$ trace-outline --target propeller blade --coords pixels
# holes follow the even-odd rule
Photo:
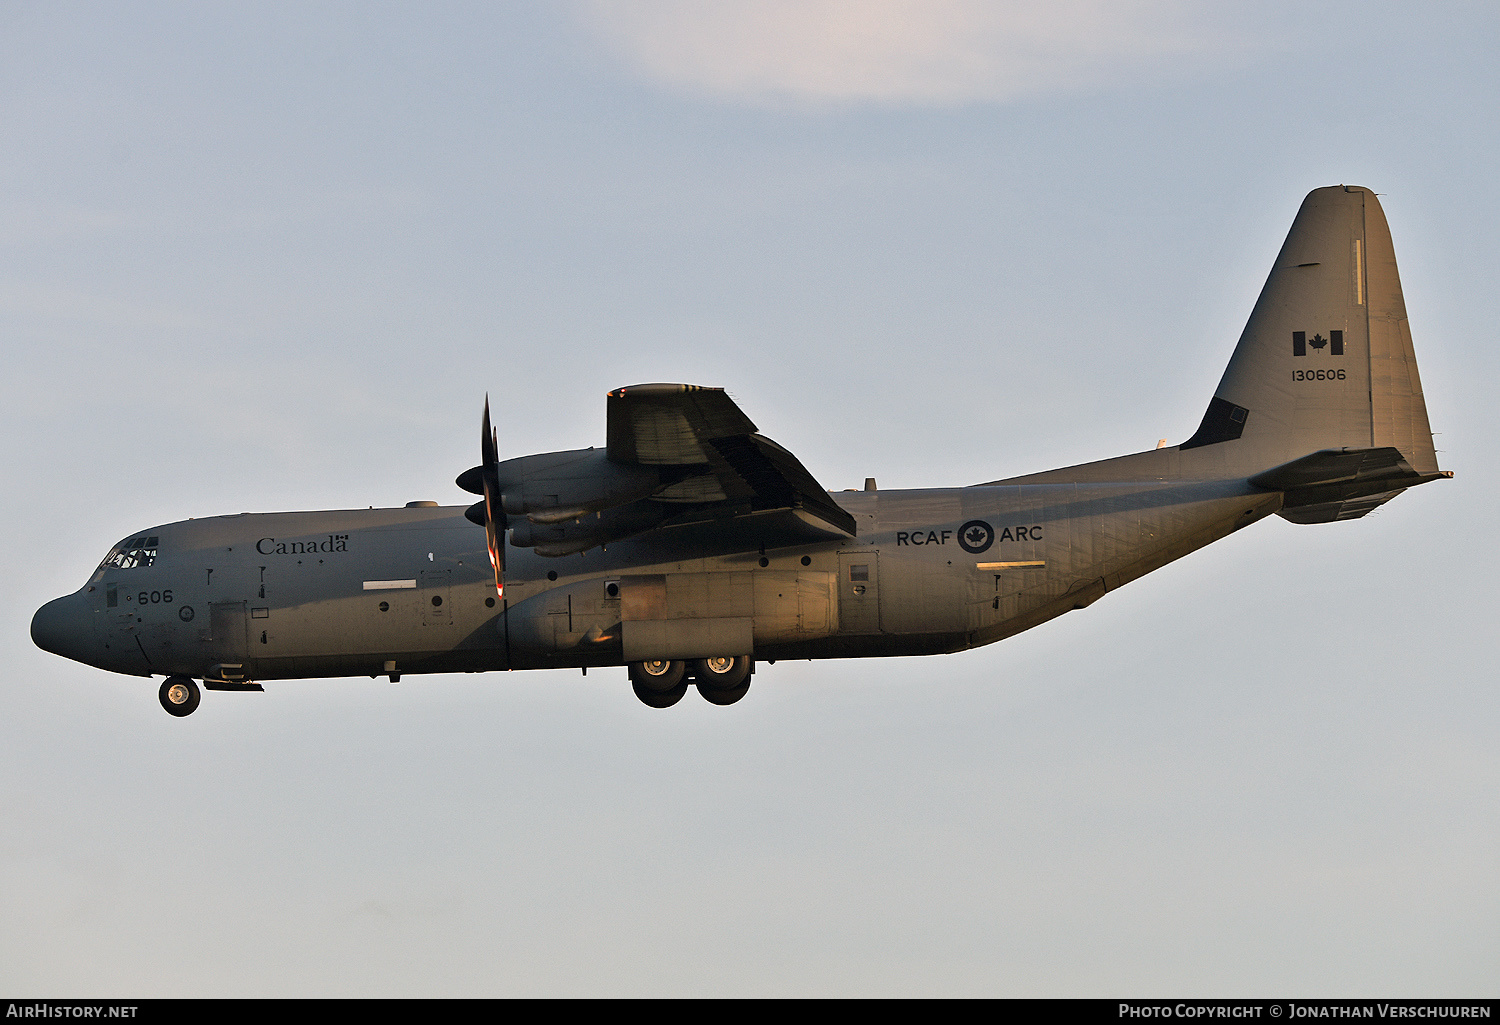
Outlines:
[[[497,595],[503,599],[504,587],[505,550],[507,523],[501,500],[498,469],[498,456],[496,434],[491,424],[488,396],[486,395],[483,418],[481,449],[481,465],[485,515],[486,542],[495,577]]]

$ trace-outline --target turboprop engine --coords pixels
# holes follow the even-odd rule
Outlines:
[[[657,502],[642,500],[627,505],[584,514],[576,518],[559,522],[531,517],[512,522],[510,529],[510,542],[517,547],[532,547],[541,556],[560,556],[584,551],[595,546],[630,537],[657,526],[675,511]]]
[[[518,547],[533,547],[541,555],[554,556],[575,553],[648,530],[671,514],[660,505],[642,500],[669,482],[658,469],[609,461],[606,451],[591,448],[538,454],[495,463],[492,486],[498,490],[498,504],[510,534],[510,543]],[[484,494],[483,466],[468,470],[457,478],[459,487],[476,494]],[[484,525],[485,505],[481,501],[467,511],[469,520]]]
[[[655,468],[615,463],[609,460],[606,451],[591,448],[525,456],[500,462],[495,466],[503,511],[509,515],[525,515],[535,523],[552,523],[575,519],[585,514],[628,504],[651,494],[664,483]],[[457,484],[471,493],[482,494],[481,467],[474,467],[458,477]]]

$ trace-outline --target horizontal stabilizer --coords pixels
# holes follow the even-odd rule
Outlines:
[[[1320,451],[1252,476],[1248,483],[1265,490],[1285,492],[1285,502],[1280,514],[1286,519],[1300,523],[1329,522],[1363,516],[1407,488],[1433,480],[1451,478],[1451,471],[1416,472],[1395,447],[1359,449],[1330,449]]]
[[[1344,484],[1360,481],[1402,482],[1399,486],[1420,482],[1417,475],[1395,447],[1366,449],[1333,449],[1323,450],[1271,469],[1250,478],[1250,483],[1267,490],[1288,491],[1325,485]]]
[[[1313,503],[1284,508],[1277,513],[1292,523],[1305,524],[1325,523],[1360,518],[1401,493],[1403,489],[1341,501]]]

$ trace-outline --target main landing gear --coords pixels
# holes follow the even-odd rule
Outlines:
[[[665,708],[677,703],[686,692],[688,685],[686,678],[686,664],[681,661],[654,660],[632,663],[629,667],[629,674],[635,694],[644,703],[653,708]]]
[[[159,699],[164,709],[173,716],[181,717],[189,715],[200,705],[201,693],[195,681],[190,677],[178,675],[168,677],[163,683],[159,691]]]
[[[653,708],[666,708],[676,703],[685,695],[690,681],[696,684],[699,692],[706,700],[718,705],[729,705],[739,700],[748,692],[754,662],[747,656],[722,656],[688,661],[676,660],[659,660],[630,663],[629,674],[635,694],[644,703]]]
[[[696,660],[692,664],[692,670],[701,696],[717,705],[729,705],[744,697],[749,688],[752,663],[748,656],[718,657]]]

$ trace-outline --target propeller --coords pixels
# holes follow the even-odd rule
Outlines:
[[[488,398],[486,394],[483,418],[481,449],[481,470],[487,547],[494,572],[497,595],[503,599],[507,520],[502,504],[500,490],[496,433],[491,424]]]

